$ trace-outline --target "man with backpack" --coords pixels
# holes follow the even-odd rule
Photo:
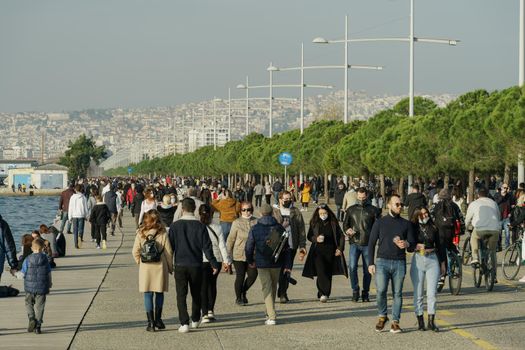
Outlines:
[[[465,230],[465,225],[464,218],[460,209],[457,204],[452,201],[452,198],[448,189],[442,189],[438,194],[439,201],[433,205],[430,211],[433,220],[439,232],[440,245],[450,251],[458,252],[456,246],[453,241],[455,236],[464,234]],[[443,275],[438,283],[440,285],[444,284],[445,276]],[[445,262],[448,272],[448,263],[446,258]]]
[[[179,318],[181,325],[178,332],[187,333],[190,329],[190,317],[188,313],[186,299],[188,292],[188,284],[192,298],[191,328],[195,329],[199,327],[201,320],[201,289],[203,277],[203,253],[212,266],[212,270],[214,275],[218,273],[221,266],[217,261],[213,253],[212,243],[210,239],[206,225],[202,224],[194,215],[195,209],[195,201],[191,198],[186,198],[181,202],[182,214],[180,219],[172,223],[169,229],[169,240],[173,248],[174,270]]]
[[[258,276],[261,282],[267,317],[264,325],[276,325],[275,301],[281,269],[284,265],[283,273],[291,273],[292,264],[288,242],[288,238],[285,228],[272,216],[273,210],[268,204],[264,203],[260,210],[262,216],[254,226],[250,230],[245,249],[246,259],[250,267],[258,269]]]

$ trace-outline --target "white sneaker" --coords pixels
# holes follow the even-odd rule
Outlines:
[[[472,259],[470,263],[472,265],[470,266],[479,265],[479,260],[477,259]]]
[[[188,333],[190,330],[189,325],[181,325],[178,329],[179,332],[182,333]]]
[[[203,315],[205,316],[202,316],[201,323],[209,323],[210,321],[209,317],[207,315]]]
[[[198,322],[191,321],[191,329],[195,329],[199,328],[200,324],[201,324],[201,320],[197,321]]]
[[[97,244],[96,249],[100,249],[102,248],[98,245]]]
[[[326,303],[328,299],[328,297],[324,295],[322,295],[319,300],[320,300],[321,303]]]
[[[265,325],[276,325],[276,320],[269,319],[265,321]]]
[[[207,315],[207,317],[210,321],[215,320],[214,312],[213,311],[209,311]]]
[[[525,276],[523,277],[518,281],[524,283],[525,283]]]

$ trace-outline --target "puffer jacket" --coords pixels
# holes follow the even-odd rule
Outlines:
[[[226,244],[228,252],[232,259],[236,261],[246,261],[245,247],[248,239],[249,233],[252,227],[257,223],[257,219],[253,217],[249,219],[244,218],[240,217],[233,222],[230,232],[228,236]]]
[[[44,295],[48,294],[51,287],[51,267],[50,267],[47,255],[43,253],[32,253],[24,261],[22,269],[22,273],[24,274],[24,286],[25,292],[40,295]]]
[[[355,204],[347,209],[343,226],[344,232],[351,228],[355,231],[354,235],[350,237],[350,244],[357,244],[361,246],[365,246],[368,245],[369,236],[374,223],[381,215],[381,210],[368,203],[363,204],[365,205]]]

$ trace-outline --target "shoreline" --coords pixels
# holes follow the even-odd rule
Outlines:
[[[1,189],[0,190],[0,196],[5,197],[22,197],[29,196],[59,196],[62,192],[65,189],[33,189],[31,190],[27,189],[26,192],[17,192],[19,191],[14,192],[9,188],[3,188]],[[32,195],[29,193],[33,193]]]

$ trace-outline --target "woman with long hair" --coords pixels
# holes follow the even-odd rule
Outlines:
[[[231,263],[227,250],[221,226],[213,223],[212,224],[213,214],[211,206],[207,204],[202,204],[199,209],[200,222],[207,226],[206,227],[211,241],[214,254],[218,262],[222,262],[224,271],[227,271],[229,266]],[[201,300],[202,322],[207,323],[215,320],[214,308],[217,295],[217,279],[219,274],[213,274],[213,270],[211,264],[203,254],[203,279],[201,293]]]
[[[418,330],[425,331],[425,326],[423,312],[423,298],[424,284],[426,280],[426,286],[428,321],[428,328],[436,332],[439,331],[434,322],[436,307],[436,298],[439,279],[441,274],[445,273],[446,250],[440,245],[439,233],[430,216],[428,209],[424,208],[417,208],[414,212],[411,221],[414,226],[417,245],[411,249],[414,253],[412,258],[410,274],[413,285],[414,295],[414,304],[415,312],[418,322]]]
[[[312,217],[307,237],[312,244],[306,260],[302,276],[312,278],[317,276],[316,282],[318,291],[317,296],[321,302],[326,303],[331,293],[332,279],[333,275],[345,275],[348,279],[348,272],[343,253],[345,244],[345,238],[334,213],[327,204],[321,204],[315,210]]]
[[[168,292],[169,280],[169,274],[173,273],[173,253],[165,227],[161,220],[159,212],[153,209],[146,212],[143,217],[143,222],[137,231],[137,233],[132,251],[135,261],[139,266],[139,291],[144,293],[144,301],[148,322],[146,330],[155,332],[155,328],[164,329],[165,326],[162,320],[162,311],[164,299],[164,292]],[[158,262],[144,262],[141,254],[145,244],[150,245],[151,240],[154,240],[155,250],[161,256]],[[154,297],[155,295],[155,308],[153,307]]]
[[[157,202],[155,198],[155,195],[154,190],[152,187],[148,187],[145,191],[144,195],[144,199],[141,203],[139,218],[138,222],[139,226],[142,224],[144,214],[150,210],[155,209],[157,209]]]

